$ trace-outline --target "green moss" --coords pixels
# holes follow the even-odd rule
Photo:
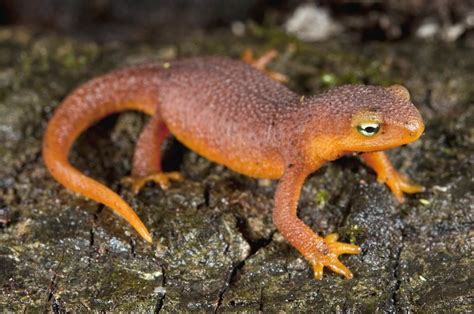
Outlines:
[[[324,190],[319,190],[316,195],[315,198],[315,200],[318,205],[319,206],[323,206],[325,205],[327,201],[329,196],[328,191]]]

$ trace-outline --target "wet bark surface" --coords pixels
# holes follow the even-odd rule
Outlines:
[[[377,311],[471,312],[474,287],[472,233],[474,195],[473,172],[474,140],[474,60],[471,50],[439,43],[414,42],[354,44],[343,38],[316,45],[304,44],[274,31],[256,29],[244,39],[223,31],[204,36],[197,34],[172,43],[151,45],[99,44],[16,29],[0,29],[0,311],[82,311],[119,310],[176,312],[189,311],[219,312],[232,311],[266,312],[289,311]],[[248,45],[261,52],[273,46],[282,53],[272,68],[290,75],[290,88],[309,95],[346,82],[386,85],[401,83],[408,87],[425,120],[426,134],[417,142],[388,153],[397,167],[427,188],[426,192],[408,197],[406,203],[398,204],[385,186],[377,184],[375,174],[354,157],[346,157],[327,165],[309,177],[303,189],[298,215],[315,230],[323,234],[338,232],[343,240],[361,245],[362,254],[342,257],[342,261],[353,271],[355,279],[346,280],[328,271],[321,282],[314,280],[309,265],[276,231],[270,219],[276,182],[259,181],[234,173],[195,154],[171,138],[165,145],[165,167],[182,172],[187,179],[164,191],[150,184],[137,197],[119,184],[120,178],[129,173],[134,144],[147,118],[137,113],[126,113],[105,118],[82,135],[71,153],[71,162],[87,174],[104,182],[130,203],[153,233],[156,242],[151,246],[139,239],[132,229],[103,206],[69,192],[53,180],[44,167],[41,156],[41,138],[49,117],[65,95],[82,82],[110,69],[147,60],[163,60],[196,55],[217,54],[235,57]]]

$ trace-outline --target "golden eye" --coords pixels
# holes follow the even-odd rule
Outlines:
[[[359,133],[367,137],[369,137],[373,136],[378,133],[378,132],[380,128],[380,124],[378,123],[373,122],[369,123],[362,123],[356,126]]]

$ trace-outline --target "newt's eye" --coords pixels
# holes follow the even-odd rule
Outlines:
[[[359,133],[367,137],[369,137],[373,136],[378,133],[381,124],[372,122],[373,123],[362,123],[357,126],[357,129]]]

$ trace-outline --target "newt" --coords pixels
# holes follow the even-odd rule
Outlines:
[[[383,151],[413,142],[421,136],[424,130],[423,118],[411,101],[408,90],[399,84],[387,87],[364,85],[343,85],[314,96],[300,96],[262,71],[269,58],[264,56],[252,65],[241,61],[220,57],[200,57],[160,63],[151,63],[120,69],[93,79],[74,90],[59,106],[49,122],[44,136],[42,154],[46,166],[54,178],[67,188],[105,205],[132,225],[141,237],[151,243],[152,235],[133,209],[117,194],[101,183],[83,174],[69,163],[68,156],[72,145],[78,136],[91,125],[109,114],[127,110],[139,110],[151,116],[139,137],[134,154],[131,176],[126,179],[137,193],[147,181],[155,181],[165,190],[171,181],[183,179],[178,172],[163,172],[161,168],[160,146],[170,133],[190,149],[214,162],[221,164],[236,172],[255,178],[278,179],[272,215],[274,225],[287,241],[301,253],[313,268],[315,278],[322,279],[324,266],[348,278],[353,278],[352,272],[338,259],[340,254],[359,254],[360,246],[337,241],[339,236],[335,233],[321,237],[296,216],[301,189],[306,177],[326,163],[355,152],[377,173],[378,180],[388,186],[398,201],[403,202],[404,193],[415,193],[424,190],[395,169]]]

